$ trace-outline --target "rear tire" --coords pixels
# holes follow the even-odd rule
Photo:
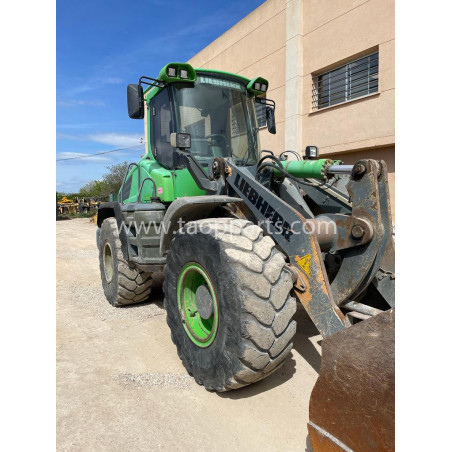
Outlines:
[[[108,218],[104,220],[100,229],[99,244],[99,253],[100,271],[104,293],[110,304],[116,307],[138,303],[146,300],[149,296],[151,291],[152,277],[152,273],[144,272],[140,270],[132,263],[125,260],[123,256],[116,219],[114,218]]]
[[[276,249],[274,241],[268,236],[264,237],[262,229],[248,221],[225,218],[192,221],[175,235],[170,247],[165,268],[164,290],[168,324],[180,358],[189,373],[207,389],[221,392],[245,386],[264,378],[279,368],[290,353],[292,346],[292,339],[296,331],[296,323],[292,318],[296,310],[296,303],[290,292],[293,286],[292,274],[285,265],[284,255]],[[187,266],[204,273],[209,287],[213,288],[212,298],[218,307],[210,319],[214,325],[215,314],[219,317],[214,339],[207,337],[208,345],[197,345],[187,328],[187,323],[191,321],[186,312],[193,318],[199,308],[198,316],[205,310],[205,289],[201,290],[198,307],[198,286],[192,282],[182,290]],[[195,307],[192,311],[184,311],[186,293],[194,293]]]

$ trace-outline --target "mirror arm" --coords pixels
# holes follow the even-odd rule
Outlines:
[[[166,86],[166,83],[157,79],[145,76],[141,76],[139,80],[139,85],[145,84],[146,85],[150,86],[154,86],[161,87],[162,88]],[[152,82],[150,83],[145,80],[149,80]]]
[[[208,193],[217,193],[217,182],[213,180],[210,180],[207,174],[200,164],[196,160],[189,152],[180,150],[179,149],[174,152],[174,165],[175,169],[180,169],[187,168],[189,172],[193,178],[200,189],[204,190]]]
[[[262,104],[266,106],[266,113],[267,129],[271,134],[275,134],[276,132],[275,114],[276,106],[275,101],[271,99],[266,98],[256,97],[255,99],[257,103],[258,103]]]
[[[257,103],[258,103],[270,106],[275,110],[276,106],[275,101],[271,99],[260,97],[256,97],[255,99]]]

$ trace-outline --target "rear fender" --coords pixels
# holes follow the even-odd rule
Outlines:
[[[126,232],[123,226],[123,217],[120,204],[119,202],[107,202],[103,203],[99,206],[97,218],[97,226],[101,228],[103,221],[107,218],[115,217],[118,227],[120,242],[121,240],[121,249],[123,256],[125,260],[129,260],[128,246],[128,242]],[[97,237],[98,245],[99,247],[99,240]]]

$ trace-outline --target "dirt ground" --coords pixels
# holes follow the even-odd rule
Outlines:
[[[281,369],[266,379],[251,386],[223,394],[209,393],[186,373],[170,337],[162,304],[161,277],[157,279],[149,302],[124,308],[112,308],[104,297],[99,274],[98,255],[95,241],[96,227],[85,218],[56,222],[57,255],[57,295],[56,306],[57,336],[57,451],[64,451],[205,451],[307,451],[307,429],[309,398],[320,367],[320,335],[300,307],[297,313],[298,329],[291,357]]]

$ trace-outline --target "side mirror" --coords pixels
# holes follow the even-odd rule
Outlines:
[[[186,149],[191,147],[191,135],[188,133],[171,133],[170,138],[170,143],[172,147],[185,150]]]
[[[275,114],[275,112],[274,108],[267,105],[266,108],[266,119],[268,132],[272,134],[276,134]]]
[[[143,89],[141,85],[137,84],[129,84],[127,87],[127,95],[128,113],[130,118],[135,119],[144,119],[144,104]]]

